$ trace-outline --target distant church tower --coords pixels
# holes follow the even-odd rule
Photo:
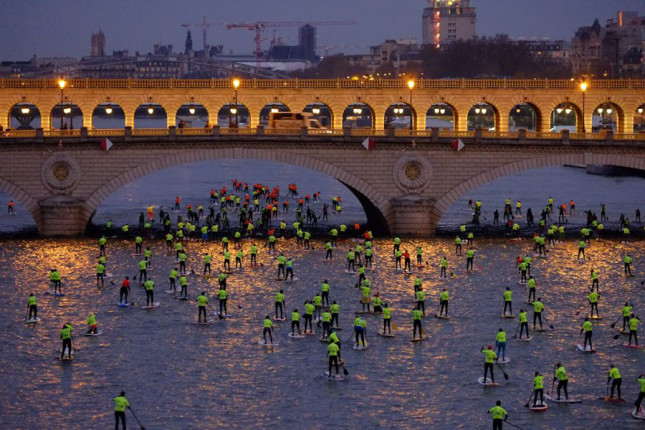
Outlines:
[[[105,36],[101,29],[98,33],[93,33],[91,37],[91,57],[105,57]]]
[[[187,35],[185,43],[185,54],[192,52],[193,48],[193,43],[192,39],[191,32],[189,29],[187,32]]]

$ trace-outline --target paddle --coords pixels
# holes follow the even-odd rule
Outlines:
[[[517,334],[521,326],[521,323],[519,323],[515,333],[514,333],[513,337],[514,339],[517,338]]]
[[[620,316],[615,322],[610,325],[611,328],[615,328],[616,324],[621,320],[622,316]]]
[[[341,365],[342,369],[343,367],[343,372],[346,377],[347,375],[348,377],[349,373],[345,367],[344,365],[344,361]]]
[[[495,362],[502,373],[503,373],[505,380],[508,380],[509,378],[508,374],[506,373],[498,362]]]
[[[130,408],[132,407],[128,407],[128,408],[139,425],[141,430],[145,430],[145,428],[138,419],[136,415],[132,409]]]
[[[554,330],[554,326],[550,324],[549,323],[545,315],[542,315],[546,323],[549,324],[549,329]]]
[[[525,407],[529,407],[530,401],[533,396],[535,392],[535,391],[534,389],[531,393],[531,394],[529,398],[524,406]]]
[[[522,428],[506,420],[504,420],[505,423],[512,426],[513,427],[517,428],[518,429],[523,430]]]
[[[28,321],[29,315],[29,304],[27,307],[25,320]]]
[[[619,333],[614,336],[613,337],[614,340],[616,340],[620,337],[621,333]]]
[[[394,330],[398,330],[398,328],[396,324],[397,323],[391,322],[392,327]]]

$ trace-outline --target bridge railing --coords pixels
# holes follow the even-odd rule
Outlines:
[[[305,129],[301,128],[285,129],[266,129],[262,127],[252,128],[222,128],[217,126],[212,128],[181,128],[133,129],[129,128],[121,129],[88,129],[84,128],[73,130],[11,130],[0,132],[0,140],[19,139],[26,139],[30,140],[48,138],[67,138],[126,137],[166,137],[172,139],[185,137],[212,137],[232,135],[251,136],[294,136],[343,137],[420,138],[429,139],[435,143],[440,139],[452,139],[461,138],[478,141],[491,141],[498,140],[523,142],[544,140],[565,143],[571,141],[611,142],[615,141],[636,142],[645,142],[645,133],[628,133],[620,134],[608,132],[593,133],[547,132],[515,131],[500,132],[483,130],[473,131],[391,129],[386,130],[364,129]]]
[[[293,88],[327,89],[380,88],[407,89],[407,79],[352,78],[348,79],[240,79],[240,88],[264,89]],[[415,79],[415,88],[430,89],[548,89],[575,89],[578,85],[577,81],[569,79],[544,79],[540,78],[530,79],[460,79]],[[199,89],[232,88],[232,79],[111,79],[69,78],[67,82],[67,88],[92,88],[173,89]],[[0,80],[0,88],[23,89],[58,89],[58,80],[53,78],[37,79],[4,78]],[[600,79],[589,81],[590,88],[614,89],[645,88],[645,79]]]

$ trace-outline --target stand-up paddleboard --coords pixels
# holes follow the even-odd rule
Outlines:
[[[511,359],[508,357],[504,357],[506,358],[500,359],[496,362],[499,364],[506,364],[510,363]]]
[[[217,320],[213,319],[211,319],[207,321],[196,321],[198,322],[193,321],[193,324],[198,325],[208,325],[215,324]]]
[[[74,350],[73,348],[70,350],[66,349],[67,354],[65,355],[61,358],[60,354],[62,351],[59,352],[58,357],[57,355],[58,360],[65,361],[72,361],[74,358]]]
[[[548,408],[548,406],[546,402],[542,403],[544,404],[538,404],[535,406],[534,407],[531,403],[529,406],[529,410],[537,412],[543,412],[547,410]]]
[[[334,374],[332,371],[332,375],[328,374],[330,373],[326,371],[324,374],[326,378],[330,381],[343,381],[345,378],[343,374],[344,373]],[[334,366],[331,367],[334,368]]]
[[[377,334],[383,337],[391,337],[389,338],[395,337],[395,335],[391,333],[384,333],[379,331]]]
[[[177,291],[173,290],[166,290],[165,293],[170,294],[177,293]]]
[[[295,333],[290,333],[289,332],[288,337],[292,338],[297,339],[305,338],[306,336],[301,334]]]
[[[230,318],[233,316],[229,314],[222,315],[221,316],[219,311],[213,312],[215,313],[213,314],[217,316],[221,318],[219,319],[226,318]]]
[[[514,314],[501,314],[500,316],[503,318],[507,318],[511,319],[516,317],[515,316]]]
[[[486,382],[484,382],[484,378],[483,377],[479,377],[477,381],[478,381],[479,384],[488,387],[498,386],[501,384],[492,381],[490,378],[486,378]]]
[[[544,395],[545,399],[553,402],[560,403],[582,403],[582,400],[573,398],[565,399],[567,398],[562,397],[558,400],[557,397],[553,397],[550,393],[548,393]]]
[[[88,332],[84,333],[84,336],[98,336],[102,334],[102,331],[98,329],[96,333],[90,333]]]
[[[142,306],[142,309],[146,309],[146,310],[158,308],[160,306],[160,302],[154,302],[152,305],[148,306]]]
[[[348,270],[344,270],[345,273],[350,274],[356,274],[356,271]]]
[[[518,285],[527,285],[527,282],[521,281],[520,282],[519,280]]]
[[[37,318],[26,319],[25,322],[25,323],[30,324],[34,324],[39,322],[40,320],[41,322],[41,318],[37,317]]]
[[[186,301],[189,299],[186,297],[178,297],[177,299],[181,301]]]
[[[370,311],[355,311],[354,313],[357,315],[371,314],[370,313]]]
[[[339,331],[344,330],[340,327],[331,327],[331,330],[335,330]]]
[[[279,345],[279,342],[277,341],[270,342],[263,339],[259,339],[257,343],[261,345],[267,346],[272,347],[270,346],[275,346]]]
[[[126,307],[130,306],[130,303],[121,302],[116,304],[118,305],[116,306],[122,307]]]
[[[517,340],[521,342],[527,342],[531,340],[532,340],[533,337],[531,336],[527,337],[519,338]]]
[[[326,337],[320,337],[319,340],[320,342],[327,343],[329,342],[329,339]]]
[[[625,343],[623,343],[622,346],[627,348],[636,349],[643,349],[643,346],[639,345],[633,345]]]
[[[286,317],[279,318],[274,316],[274,317],[271,318],[275,321],[280,321],[282,322],[286,321]]]
[[[533,329],[534,332],[545,332],[548,330],[545,328],[541,328],[537,329]]]
[[[56,293],[48,291],[44,294],[46,295],[50,295],[54,297],[62,297],[66,295],[63,293]]]
[[[596,316],[593,316],[588,318],[591,320],[594,321],[601,321],[602,319],[602,317]]]
[[[435,314],[435,317],[439,319],[449,320],[450,318],[449,316],[443,315]]]
[[[300,278],[293,276],[295,277],[287,279],[285,277],[284,281],[287,282],[296,282],[300,280]]]
[[[364,345],[362,344],[354,344],[353,347],[354,350],[362,350],[367,349],[369,345],[367,341],[365,341]]]
[[[414,338],[409,341],[413,342],[420,342],[427,339],[427,337],[422,337],[420,338]]]
[[[634,410],[632,412],[632,416],[637,419],[645,420],[645,409],[641,406],[640,410],[636,410],[634,407]]]
[[[311,336],[315,335],[315,331],[312,330],[308,331],[304,330],[301,333],[302,335],[307,336]]]
[[[583,345],[584,344],[577,344],[577,347],[580,351],[588,353],[595,353],[597,350],[588,345],[587,345],[586,349]]]
[[[602,396],[598,398],[599,400],[611,403],[621,403],[626,401],[625,399],[613,397]]]

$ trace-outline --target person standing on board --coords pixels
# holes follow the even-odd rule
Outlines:
[[[125,392],[121,391],[120,395],[114,398],[113,400],[115,404],[115,410],[114,414],[115,418],[115,430],[119,430],[119,419],[122,424],[123,430],[126,430],[126,419],[125,410],[126,408],[130,409],[129,403],[125,396]]]
[[[490,370],[491,378],[490,378],[492,383],[495,383],[493,369],[493,363],[498,358],[493,348],[490,344],[486,350],[483,346],[480,351],[481,353],[485,354],[485,368],[484,366],[485,371],[483,381],[484,384],[486,384],[488,371]]]
[[[501,407],[501,400],[496,401],[496,406],[492,407],[488,412],[492,415],[493,419],[493,430],[502,430],[503,422],[507,420],[508,414],[506,410]]]

